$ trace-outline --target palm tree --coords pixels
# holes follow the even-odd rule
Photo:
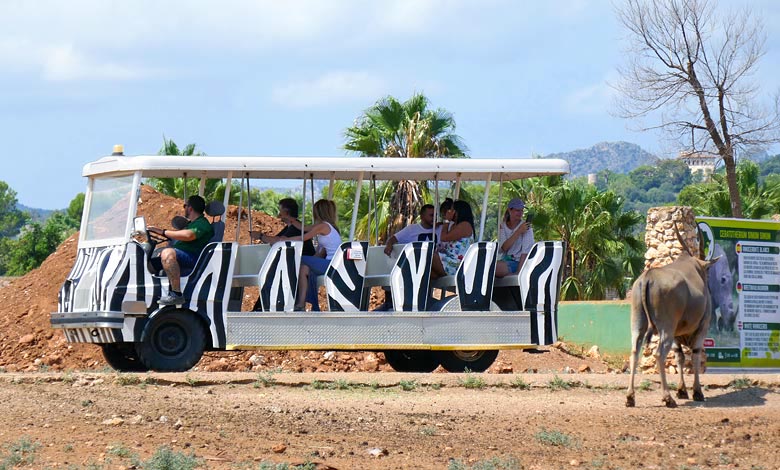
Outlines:
[[[780,181],[771,174],[762,180],[759,165],[749,160],[743,160],[736,166],[737,186],[739,190],[742,207],[741,212],[746,218],[753,219],[767,218],[773,214],[780,212]],[[728,190],[725,184],[725,175],[721,173],[716,173],[711,176],[711,181],[686,186],[678,196],[678,202],[683,205],[692,206],[696,214],[713,217],[730,217],[732,212]]]
[[[576,181],[568,181],[550,187],[541,204],[534,224],[541,228],[540,233],[543,239],[559,238],[566,242],[568,250],[564,257],[564,279],[562,287],[562,298],[570,300],[577,299],[603,299],[607,288],[615,288],[621,296],[625,294],[625,275],[634,277],[641,272],[644,244],[633,235],[635,227],[642,222],[643,217],[635,211],[623,211],[624,199],[610,191],[600,192],[593,186]]]
[[[198,193],[200,183],[198,178],[188,178],[185,185],[185,178],[148,178],[147,183],[160,193],[180,198],[184,198],[185,192],[187,196],[193,195]],[[172,139],[168,139],[163,136],[163,147],[158,151],[158,155],[165,156],[205,156],[206,154],[197,150],[196,144],[192,143],[180,148]],[[205,184],[204,197],[207,200],[221,200],[224,195],[225,186],[221,179],[207,179]],[[237,187],[234,191],[238,191]]]
[[[409,100],[402,102],[391,96],[385,97],[366,110],[351,127],[346,129],[344,149],[364,156],[397,158],[440,157],[464,157],[467,149],[458,135],[453,134],[456,126],[452,114],[442,109],[431,109],[429,99],[422,94],[416,93]],[[387,227],[385,239],[410,223],[423,204],[424,196],[427,186],[412,180],[403,180],[395,183],[390,202],[392,218]]]

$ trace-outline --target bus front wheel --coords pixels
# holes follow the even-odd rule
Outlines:
[[[132,343],[110,343],[101,345],[103,356],[110,367],[120,372],[144,372],[150,370],[141,361]]]
[[[470,371],[475,372],[483,372],[490,367],[498,356],[498,350],[479,350],[475,351],[437,351],[436,355],[443,368],[449,372],[453,373]]]
[[[201,358],[205,348],[205,332],[202,322],[195,314],[185,311],[174,311],[169,313],[163,313],[152,319],[146,330],[143,340],[137,346],[138,355],[142,362],[151,370],[162,372],[180,372],[188,370],[194,366]]]

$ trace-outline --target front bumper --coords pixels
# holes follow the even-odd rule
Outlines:
[[[75,343],[110,343],[121,342],[121,330],[124,324],[124,314],[120,312],[87,311],[85,312],[52,312],[50,318],[52,328],[63,329],[68,342]]]

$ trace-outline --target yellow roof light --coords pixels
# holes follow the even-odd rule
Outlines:
[[[122,144],[118,144],[113,146],[113,151],[112,156],[120,156],[124,155],[124,147]]]

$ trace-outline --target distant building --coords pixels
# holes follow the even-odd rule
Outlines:
[[[720,157],[705,153],[690,151],[681,151],[679,154],[678,159],[684,161],[689,168],[692,174],[699,172],[702,176],[707,177],[713,173],[714,173],[716,166],[720,159]]]

